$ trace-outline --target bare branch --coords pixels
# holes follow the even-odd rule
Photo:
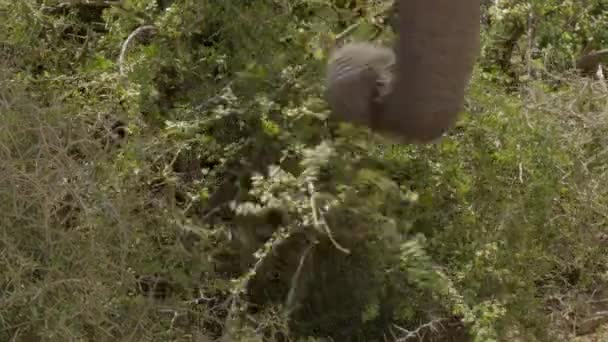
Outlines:
[[[394,327],[402,333],[406,334],[405,335],[396,339],[395,342],[406,342],[413,338],[417,338],[421,341],[426,331],[436,332],[439,327],[444,328],[442,323],[448,320],[445,318],[441,318],[439,319],[435,319],[431,321],[421,325],[413,330],[408,330],[393,324]]]
[[[145,25],[140,27],[139,27],[129,34],[129,35],[122,45],[118,61],[120,72],[122,76],[126,75],[125,60],[128,49],[132,42],[134,38],[138,37],[148,30],[152,32],[157,30],[153,25]]]

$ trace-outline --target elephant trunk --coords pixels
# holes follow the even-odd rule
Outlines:
[[[399,38],[396,47],[396,71],[394,89],[386,99],[384,109],[375,115],[371,128],[393,134],[405,140],[424,143],[439,138],[445,131],[453,126],[463,105],[465,90],[471,75],[475,61],[480,49],[480,0],[400,0],[398,4],[399,22]]]
[[[438,138],[455,123],[464,101],[464,95],[479,49],[480,19],[480,0],[402,0],[397,3],[399,14],[399,38],[394,50],[366,43],[351,43],[335,51],[329,61],[328,70],[327,98],[334,116],[338,119],[365,125],[376,131],[388,134],[402,141],[422,143],[429,142]]]

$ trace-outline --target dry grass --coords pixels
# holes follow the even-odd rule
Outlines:
[[[191,307],[177,298],[159,302],[138,295],[138,276],[170,270],[174,275],[187,258],[167,220],[149,204],[150,197],[141,191],[147,186],[133,182],[135,176],[120,178],[115,161],[120,159],[120,152],[107,146],[108,139],[95,114],[70,105],[53,95],[27,91],[5,67],[0,78],[0,208],[1,214],[0,225],[0,341],[141,341],[144,337],[177,338],[193,334],[183,330],[184,323],[174,319],[178,311],[181,318]]]

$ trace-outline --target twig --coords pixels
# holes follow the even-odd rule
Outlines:
[[[440,323],[448,319],[442,318],[440,319],[436,319],[421,325],[414,330],[411,331],[393,324],[396,329],[405,334],[404,336],[397,338],[395,342],[407,342],[411,338],[417,337],[422,341],[422,332],[427,329],[431,331],[437,331],[436,325],[444,326]]]
[[[308,186],[310,198],[310,204],[312,212],[313,218],[314,227],[320,230],[321,226],[334,246],[339,250],[347,255],[351,253],[349,249],[342,247],[333,237],[333,235],[329,226],[323,218],[319,219],[317,209],[315,198],[316,198],[316,194],[313,183],[309,181]]]
[[[126,69],[124,65],[127,52],[130,45],[133,39],[139,36],[142,32],[147,31],[154,31],[157,29],[152,25],[145,25],[139,27],[129,34],[129,35],[122,45],[118,61],[120,72],[120,74],[124,76],[126,73]]]
[[[604,92],[607,93],[608,93],[608,87],[606,84],[605,78],[604,76],[602,64],[600,62],[597,67],[596,75],[601,85]]]
[[[165,313],[172,314],[173,316],[170,322],[169,331],[173,330],[175,323],[179,317],[184,315],[184,313],[181,313],[177,310],[172,309],[168,308],[162,308],[158,310],[161,313]]]
[[[343,39],[349,34],[356,29],[361,25],[361,22],[357,22],[353,24],[352,24],[343,31],[336,35],[335,40],[336,42],[340,42]]]
[[[528,28],[528,44],[525,59],[526,57],[526,66],[527,76],[530,77],[532,73],[532,50],[534,46],[535,35],[536,27],[536,17],[532,11],[528,16],[527,20]]]
[[[287,296],[285,304],[285,311],[287,315],[292,311],[294,303],[296,291],[298,287],[302,272],[304,263],[306,259],[314,247],[314,244],[311,244],[305,249],[300,258],[298,266],[296,271],[292,277],[290,289]]]
[[[213,301],[213,298],[206,297],[201,289],[200,291],[199,289],[199,297],[191,300],[186,301],[186,304],[195,305],[201,304],[201,303],[205,302],[209,302]]]

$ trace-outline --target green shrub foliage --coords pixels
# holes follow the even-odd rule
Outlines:
[[[477,341],[536,340],[568,340],[586,328],[606,291],[606,143],[606,94],[604,81],[572,75],[570,61],[583,51],[607,48],[608,30],[598,23],[607,18],[603,1],[510,1],[484,5],[483,54],[467,95],[466,109],[457,126],[439,143],[423,146],[401,145],[362,128],[332,121],[323,96],[324,68],[332,40],[375,40],[389,44],[394,37],[392,1],[246,1],[168,0],[84,1],[0,0],[0,341],[412,341],[420,339]]]

